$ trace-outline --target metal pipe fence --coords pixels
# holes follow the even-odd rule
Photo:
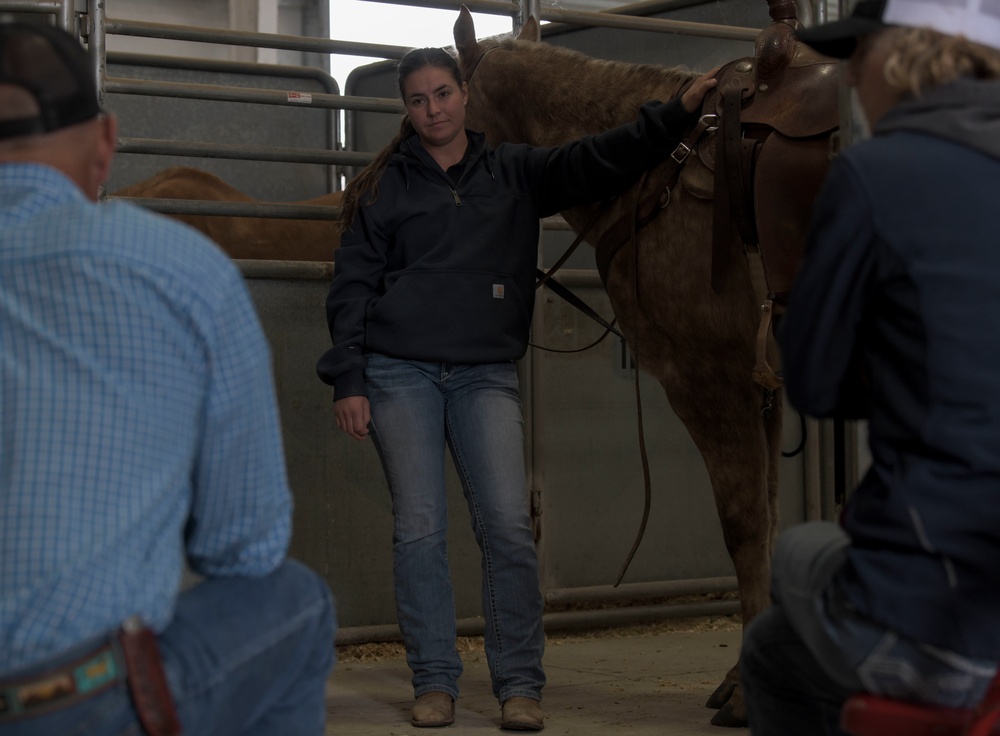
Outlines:
[[[87,12],[74,16],[74,0],[0,0],[0,11],[54,13],[60,26],[69,29],[78,28],[88,41],[102,98],[108,93],[288,106],[301,105],[288,97],[287,92],[220,85],[147,81],[108,75],[106,34],[308,52],[367,56],[378,59],[399,59],[407,47],[347,41],[124,20],[106,17],[105,0],[87,0]],[[512,3],[495,0],[465,0],[471,11],[511,16],[514,31],[530,13],[544,21],[581,26],[648,31],[713,38],[753,41],[760,29],[641,17],[645,13],[693,5],[701,0],[650,0],[599,13],[542,8],[533,0]],[[345,166],[364,166],[375,156],[374,152],[254,146],[136,138],[120,139],[119,152]],[[179,214],[332,220],[338,218],[341,208],[279,203],[228,203],[193,200],[133,198],[136,203],[165,214]],[[600,586],[590,589],[547,591],[548,603],[598,602],[611,603],[633,596],[713,593],[736,586],[732,578],[708,579],[644,585],[640,588]],[[398,99],[311,93],[311,107],[350,112],[369,112],[399,115],[404,110]],[[632,617],[669,615],[669,605],[611,612],[546,614],[546,627],[619,623]],[[331,264],[258,264],[243,261],[240,265],[247,278],[286,278],[292,275],[312,279],[330,279]],[[379,636],[399,636],[389,627],[359,627],[341,630],[337,640],[370,641]],[[392,4],[459,10],[460,0],[369,0]],[[733,612],[738,604],[722,603],[672,609],[680,615],[700,615],[705,610]],[[560,216],[542,220],[545,230],[569,230]],[[811,0],[817,17],[825,17],[825,0]],[[576,279],[589,285],[597,283],[596,273],[587,272]],[[479,624],[465,622],[467,629],[478,630]],[[268,65],[249,65],[261,70]],[[572,272],[567,283],[574,286]],[[812,501],[814,514],[819,501]]]

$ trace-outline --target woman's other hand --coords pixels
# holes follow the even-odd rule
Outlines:
[[[368,428],[371,418],[369,401],[367,397],[361,396],[350,396],[334,401],[334,412],[338,428],[344,431],[357,440],[362,440],[366,438],[369,432]]]

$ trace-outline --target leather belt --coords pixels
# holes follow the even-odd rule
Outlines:
[[[149,736],[178,736],[181,732],[181,725],[166,678],[155,634],[135,615],[123,622],[120,630],[109,636],[93,649],[70,661],[30,675],[0,681],[0,723],[40,716],[69,707],[106,691],[119,682],[127,682],[131,699],[145,734]]]
[[[117,683],[126,680],[126,670],[120,654],[109,641],[70,662],[23,678],[16,678],[0,681],[0,723],[27,717],[41,715],[70,706],[101,693]]]

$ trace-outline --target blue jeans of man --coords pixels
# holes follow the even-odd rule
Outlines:
[[[223,578],[206,580],[181,593],[172,622],[158,637],[165,672],[185,736],[322,736],[325,728],[325,684],[335,658],[334,641],[336,626],[333,598],[323,579],[302,564],[287,559],[276,571],[262,578]],[[48,715],[0,725],[2,736],[140,736],[143,732],[126,686],[121,682],[104,693]],[[68,663],[101,642],[96,639],[44,664],[42,668]]]
[[[514,695],[540,699],[545,678],[541,663],[544,648],[543,609],[525,477],[523,425],[515,364],[458,365],[407,361],[371,354],[366,371],[372,418],[371,429],[391,494],[394,519],[393,552],[396,605],[416,697],[435,690],[457,697],[462,664],[456,648],[455,604],[447,553],[447,504],[445,478],[445,446],[450,449],[469,508],[474,534],[482,553],[482,605],[485,622],[484,645],[495,695],[501,703]]]
[[[751,732],[755,736],[785,736],[789,734],[845,735],[839,726],[840,707],[852,693],[864,691],[891,697],[954,707],[972,707],[982,698],[996,670],[996,662],[973,660],[904,638],[856,611],[838,589],[833,576],[845,560],[849,538],[839,526],[830,522],[816,522],[794,526],[778,538],[772,569],[772,606],[757,616],[746,629],[741,657],[741,679]]]

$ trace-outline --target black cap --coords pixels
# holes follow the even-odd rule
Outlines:
[[[820,53],[835,58],[848,58],[855,51],[859,37],[884,29],[887,25],[882,20],[887,0],[859,0],[854,7],[850,16],[841,20],[796,31],[797,38]]]
[[[86,52],[77,39],[65,31],[50,26],[18,23],[0,23],[0,83],[18,86],[29,92],[37,102],[40,112],[38,116],[0,122],[0,139],[50,132],[92,119],[101,113],[92,66]]]

